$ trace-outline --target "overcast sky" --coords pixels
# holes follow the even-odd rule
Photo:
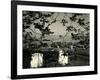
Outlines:
[[[63,18],[67,20],[69,22],[65,24],[67,25],[65,26],[63,26],[61,22],[62,21],[58,21],[50,26],[49,28],[50,28],[52,32],[53,32],[55,33],[50,35],[58,35],[56,36],[60,35],[64,36],[66,33],[67,32],[66,29],[67,26],[73,26],[78,29],[79,28],[84,31],[84,30],[77,22],[73,22],[68,18],[72,16],[72,14],[70,13],[65,13],[67,14],[62,13],[55,13],[54,16],[57,16],[57,14],[60,14],[58,15],[57,20],[62,20]],[[85,14],[81,16],[78,17],[84,18],[86,22],[89,22],[89,14]],[[71,36],[70,33],[66,36],[66,40],[69,41],[71,40]],[[65,17],[65,15],[66,15],[66,16]]]
[[[78,29],[79,27],[81,30],[85,30],[81,27],[80,28],[80,24],[79,26],[77,22],[73,22],[68,18],[72,16],[72,13],[67,13],[59,12],[55,12],[52,17],[49,17],[48,20],[51,21],[56,18],[58,21],[57,21],[51,25],[49,27],[52,33],[53,32],[55,33],[50,35],[51,36],[57,36],[62,35],[63,37],[66,33],[67,32],[66,29],[67,26],[73,26]],[[84,18],[86,22],[89,22],[89,14],[84,14],[78,17]],[[65,19],[68,23],[67,22],[65,26],[63,26],[61,22],[62,19]],[[66,37],[66,38],[69,42],[71,39],[71,37],[70,32]],[[35,30],[36,33],[40,33],[41,35],[41,33],[38,29],[34,29],[34,25],[32,25],[32,29]],[[37,38],[39,35],[40,34],[37,34]],[[46,36],[49,38],[49,35]],[[44,12],[42,13],[46,13],[48,12]],[[38,20],[37,21],[38,23]]]

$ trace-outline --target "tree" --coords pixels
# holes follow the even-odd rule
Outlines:
[[[49,26],[54,23],[56,22],[56,18],[51,21],[53,22],[49,22],[48,18],[52,16],[54,13],[52,12],[46,12],[48,13],[41,12],[37,12],[27,11],[23,11],[23,30],[28,29],[26,28],[30,28],[30,25],[33,24],[35,28],[39,30],[41,33],[41,37],[42,39],[45,35],[49,35],[54,33],[50,31]],[[32,31],[32,32],[36,33],[33,31]],[[47,26],[47,24],[48,24],[48,25]],[[32,34],[32,33],[31,32],[31,34]]]
[[[89,48],[89,31],[90,25],[89,27],[90,23],[89,25],[89,20],[84,20],[86,19],[84,18],[89,14],[80,14],[72,13],[72,15],[73,16],[69,17],[71,24],[72,25],[66,26],[66,35],[64,36],[65,38],[68,33],[71,33],[72,39],[73,40],[78,40],[80,44],[84,45],[85,47],[88,46]],[[77,27],[74,26],[73,23],[77,25]],[[85,17],[84,17],[84,16],[85,16]]]
[[[62,12],[63,16],[63,17],[59,19],[59,17],[58,19],[60,13],[54,12],[44,12],[34,11],[36,12],[32,11],[23,11],[23,33],[25,33],[24,38],[26,39],[22,39],[27,41],[25,42],[29,42],[39,39],[37,40],[42,41],[43,37],[44,39],[47,34],[48,36],[52,34],[53,34],[55,33],[51,31],[50,27],[51,25],[56,23],[58,22],[62,24],[62,26],[66,27],[66,34],[64,35],[59,35],[59,38],[62,38],[63,42],[64,42],[67,35],[70,34],[71,34],[72,40],[78,40],[80,44],[89,45],[89,26],[90,28],[89,20],[86,20],[85,18],[88,14],[71,13],[63,13]],[[30,25],[34,25],[31,27],[34,27],[34,29],[29,28],[32,26]],[[37,36],[38,35],[41,37],[37,38]],[[27,31],[26,33],[26,29],[30,29]],[[68,14],[69,14],[71,15],[69,16]],[[77,26],[77,27],[75,26],[76,24]],[[38,32],[40,33],[37,33]]]

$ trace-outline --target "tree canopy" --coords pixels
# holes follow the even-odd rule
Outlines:
[[[23,32],[24,36],[23,34],[24,39],[22,40],[27,40],[26,42],[28,41],[37,40],[41,41],[47,34],[48,36],[55,33],[56,32],[51,31],[50,26],[52,26],[52,24],[54,24],[58,22],[62,24],[61,28],[62,26],[66,27],[66,34],[64,35],[58,35],[60,36],[58,37],[63,39],[63,42],[65,42],[65,37],[69,34],[71,34],[71,39],[74,40],[78,40],[80,44],[89,45],[89,31],[90,27],[89,18],[89,14],[75,13],[62,13],[64,15],[62,15],[63,17],[62,18],[58,18],[60,13],[58,12],[47,12],[31,11],[23,11]],[[86,17],[88,17],[88,21],[87,19]],[[26,30],[29,29],[28,31]],[[39,36],[38,38],[36,37]],[[32,27],[34,28],[31,28]]]

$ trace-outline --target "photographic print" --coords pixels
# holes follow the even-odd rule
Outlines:
[[[97,74],[97,6],[95,5],[85,5],[71,4],[51,3],[40,2],[22,1],[12,1],[12,7],[11,5],[12,13],[11,21],[12,23],[12,30],[11,37],[12,35],[11,42],[12,47],[11,54],[11,78],[14,79],[31,78],[50,77],[65,76],[76,75]]]
[[[89,65],[89,54],[90,56],[89,50],[90,46],[89,45],[90,35],[89,37],[90,29],[90,18],[89,14],[77,13],[52,12],[44,12],[36,11],[38,12],[30,11],[24,11],[22,12],[23,16],[23,54],[23,68],[37,68],[54,67],[61,67],[66,66],[64,67],[71,66],[84,66]]]

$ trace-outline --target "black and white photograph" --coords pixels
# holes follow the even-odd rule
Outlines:
[[[97,74],[97,23],[97,6],[89,5],[70,4],[52,3],[41,2],[21,1],[12,1],[11,12],[12,10],[12,15],[11,20],[12,18],[12,23],[11,32],[12,30],[11,37],[12,35],[11,42],[12,46],[11,53],[11,75],[12,79],[31,78],[50,77],[65,76],[80,75]]]
[[[36,11],[23,11],[22,14],[23,24],[22,28],[23,26],[23,68],[38,68],[55,67],[59,67],[78,66],[88,66],[90,63],[89,59],[90,57],[89,49],[90,49],[89,43],[90,39],[90,15],[85,13],[79,13],[55,12]]]

